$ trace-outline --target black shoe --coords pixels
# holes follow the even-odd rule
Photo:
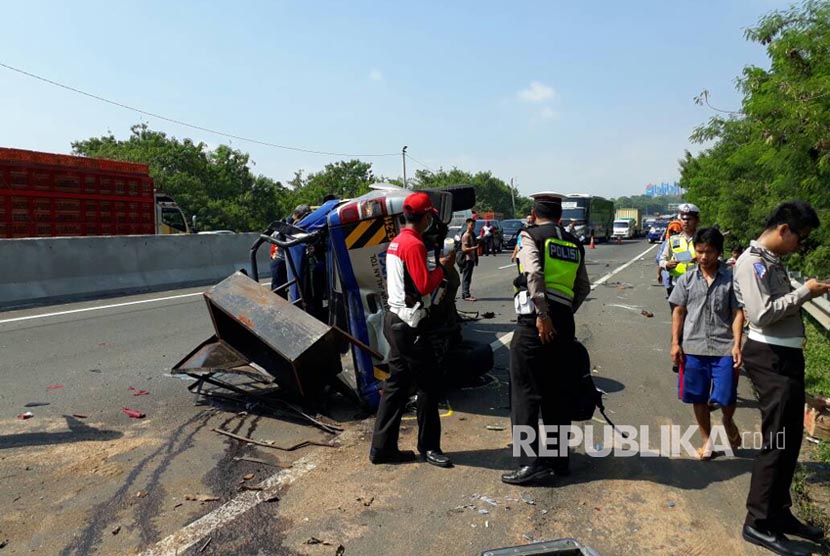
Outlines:
[[[569,466],[570,465],[566,465],[560,466],[554,465],[552,468],[553,474],[558,477],[565,477],[570,476],[571,472]]]
[[[821,528],[808,525],[800,521],[792,515],[790,515],[779,529],[782,533],[795,536],[818,543],[822,541],[825,537],[825,533]]]
[[[806,552],[792,544],[782,533],[776,532],[759,530],[745,523],[742,533],[743,537],[747,542],[763,547],[780,556],[810,556],[813,552]]]
[[[449,468],[453,466],[451,459],[447,456],[443,454],[440,450],[428,450],[421,456],[422,460],[432,465],[445,468]]]
[[[403,451],[398,450],[387,452],[372,448],[369,457],[371,463],[376,464],[392,464],[412,462],[416,460],[414,452],[409,450]]]
[[[509,473],[503,474],[501,478],[502,482],[509,484],[520,485],[551,477],[555,474],[550,468],[534,465],[522,466],[515,470]]]

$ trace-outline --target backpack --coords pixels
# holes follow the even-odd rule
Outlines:
[[[587,421],[592,419],[596,408],[599,408],[604,416],[604,408],[602,398],[602,392],[596,388],[591,372],[590,356],[587,350],[578,340],[574,339],[567,360],[569,364],[569,376],[566,384],[567,402],[571,421]]]

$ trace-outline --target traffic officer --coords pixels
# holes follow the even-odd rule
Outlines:
[[[404,202],[404,228],[389,244],[386,254],[388,309],[384,316],[384,334],[390,346],[388,358],[390,376],[385,383],[376,419],[369,459],[374,464],[397,463],[411,459],[415,454],[398,450],[398,440],[401,420],[413,382],[417,389],[418,450],[423,461],[441,467],[452,467],[451,459],[443,454],[440,447],[441,428],[438,405],[441,387],[441,370],[430,342],[419,330],[419,324],[426,316],[426,307],[429,296],[445,279],[444,267],[451,268],[455,261],[455,250],[440,259],[440,265],[430,271],[427,266],[427,251],[421,235],[430,227],[436,211],[428,194],[423,191],[408,195]]]
[[[681,232],[669,237],[659,259],[659,266],[668,272],[670,282],[666,289],[668,298],[671,294],[674,282],[693,267],[696,262],[696,254],[693,239],[699,223],[699,209],[696,205],[689,203],[684,203],[679,206],[679,219],[681,223]],[[676,373],[680,370],[677,364],[673,364],[672,371]],[[676,305],[669,302],[672,315]],[[682,334],[680,339],[682,343]]]
[[[514,434],[514,456],[518,450],[518,468],[502,476],[502,481],[511,484],[524,484],[556,474],[565,475],[569,472],[567,450],[560,457],[558,447],[559,437],[556,431],[547,436],[547,444],[557,443],[556,456],[541,457],[538,424],[540,410],[545,426],[570,426],[570,417],[563,391],[568,380],[568,361],[575,338],[574,314],[591,290],[584,259],[584,248],[581,242],[558,225],[561,216],[563,195],[551,191],[533,194],[535,224],[521,232],[521,248],[518,254],[520,276],[516,280],[517,294],[514,302],[518,316],[510,348],[511,418]],[[519,448],[519,425],[526,431],[535,430],[529,451]]]
[[[754,463],[747,503],[747,514],[743,531],[744,540],[785,556],[808,554],[790,543],[784,535],[793,535],[816,541],[823,539],[824,533],[821,529],[803,524],[791,514],[790,488],[802,441],[805,398],[805,363],[802,348],[805,336],[800,307],[810,299],[830,291],[830,284],[812,279],[795,290],[779,257],[798,250],[820,222],[815,211],[807,202],[793,201],[781,204],[772,211],[761,234],[739,258],[734,269],[734,290],[739,301],[745,308],[749,322],[748,338],[742,350],[745,369],[758,394],[762,418],[763,445]]]

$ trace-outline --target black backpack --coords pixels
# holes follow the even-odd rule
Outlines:
[[[590,356],[587,349],[575,338],[569,350],[567,367],[569,375],[565,388],[567,395],[570,416],[572,421],[587,421],[592,419],[597,408],[604,412],[602,397],[602,392],[597,389],[593,380],[591,372]]]

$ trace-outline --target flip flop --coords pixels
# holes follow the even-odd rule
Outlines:
[[[697,454],[698,460],[703,461],[707,461],[712,460],[715,456],[715,454],[711,447],[711,443],[709,441],[706,446],[697,449]]]
[[[733,424],[734,428],[734,434],[729,434],[729,431],[727,429],[727,437],[731,447],[734,451],[742,447],[742,440],[740,432],[737,426]]]

